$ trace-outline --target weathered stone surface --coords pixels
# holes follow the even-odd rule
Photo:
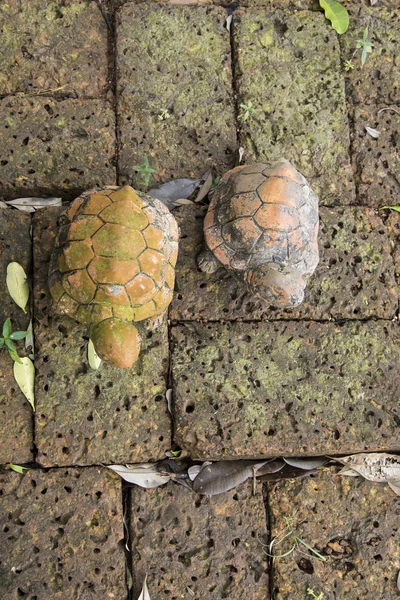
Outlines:
[[[379,112],[384,106],[362,108],[355,108],[355,114],[352,151],[354,167],[357,171],[358,185],[358,203],[378,208],[384,205],[394,205],[398,204],[400,188],[400,158],[398,148],[400,141],[400,117],[395,111],[387,110]],[[376,129],[381,133],[378,139],[373,138],[366,132],[366,126]]]
[[[95,1],[76,0],[67,2],[60,0],[30,0],[24,3],[17,0],[4,0],[0,6],[0,29],[2,33],[2,52],[0,58],[0,95],[18,92],[31,92],[47,91],[65,94],[71,93],[86,97],[97,97],[105,91],[107,80],[107,31],[106,24]]]
[[[348,152],[349,136],[345,102],[344,83],[341,71],[339,46],[335,32],[327,25],[322,14],[309,11],[278,10],[274,11],[250,9],[235,11],[233,27],[236,53],[236,83],[240,104],[251,105],[255,110],[245,121],[242,108],[240,127],[241,146],[245,148],[245,160],[267,161],[282,157],[288,158],[309,180],[314,190],[320,197],[321,203],[330,205],[347,204],[354,202],[354,189]]]
[[[6,97],[0,101],[0,112],[2,119],[0,126],[0,159],[1,165],[0,194],[10,197],[40,194],[49,195],[63,193],[71,198],[83,191],[92,187],[115,183],[115,169],[113,164],[115,149],[115,121],[112,107],[106,102],[95,100],[82,101],[70,99],[61,101],[40,97]]]
[[[400,11],[393,9],[396,3],[390,3],[391,9],[381,8],[361,8],[351,11],[349,28],[345,36],[340,36],[343,60],[352,60],[355,67],[346,73],[347,90],[353,103],[368,105],[378,104],[384,106],[399,103],[400,99],[400,64],[398,56],[398,49],[400,42],[400,33],[398,25],[400,17]],[[373,51],[369,54],[363,67],[361,69],[361,49],[356,48],[356,41],[363,38],[363,32],[368,26],[369,34],[368,39],[374,43]]]
[[[193,457],[211,459],[291,455],[314,455],[398,449],[399,404],[400,380],[400,332],[397,322],[348,322],[342,325],[310,322],[293,322],[218,324],[205,325],[190,323],[172,328],[173,350],[173,372],[175,407],[175,441]]]
[[[0,474],[0,485],[2,489],[2,498],[0,506],[2,528],[0,535],[2,554],[0,565],[0,577],[3,599],[26,598],[40,600],[48,600],[70,598],[74,600],[101,598],[120,599],[126,596],[123,540],[123,522],[120,481],[101,468],[70,469],[44,471],[30,470],[23,476],[14,472],[4,472]]]
[[[257,600],[269,600],[268,587],[267,558],[262,549],[266,534],[265,511],[261,491],[256,496],[252,496],[251,484],[247,482],[226,493],[209,499],[202,497],[179,485],[170,483],[163,487],[152,490],[132,488],[132,532],[133,596],[138,597],[146,573],[148,573],[148,584],[150,596],[156,598],[166,597],[179,598],[193,597],[197,599],[218,600],[225,598],[236,600],[245,596]]]
[[[35,308],[36,312],[35,340],[37,345],[36,364],[37,368],[36,391],[37,406],[36,419],[36,431],[39,463],[47,466],[52,465],[133,462],[161,458],[170,447],[170,424],[165,398],[166,386],[165,379],[168,368],[168,348],[167,329],[165,321],[156,332],[142,330],[143,341],[141,354],[136,364],[130,369],[122,370],[114,368],[103,363],[98,371],[90,370],[87,359],[88,329],[66,317],[58,317],[51,308],[51,299],[47,284],[48,264],[57,231],[57,219],[60,209],[48,209],[37,212],[34,217]]]
[[[276,559],[273,564],[274,597],[278,600],[288,600],[306,598],[307,588],[313,589],[316,595],[323,593],[323,598],[329,600],[344,598],[348,600],[371,599],[393,600],[398,597],[396,581],[400,565],[400,551],[398,541],[398,524],[400,512],[400,498],[395,496],[387,485],[372,483],[361,478],[345,477],[336,474],[334,469],[327,469],[314,476],[300,480],[280,482],[270,486],[269,501],[273,537],[285,530],[288,520],[295,533],[305,542],[327,558],[327,562],[318,561],[297,551],[284,558]],[[285,547],[285,542],[276,548],[276,552],[283,553],[285,548],[290,549],[290,537]]]
[[[4,347],[0,351],[0,463],[12,462],[17,463],[29,462],[32,458],[31,446],[33,441],[32,420],[32,409],[17,385],[13,376],[13,361]],[[12,324],[13,331],[27,329],[29,323],[30,313],[29,308],[26,314],[16,305],[9,295],[6,285],[7,266],[12,261],[18,262],[24,269],[29,278],[31,271],[31,245],[30,230],[31,220],[28,214],[15,210],[0,208],[0,336],[5,319],[10,317]],[[24,342],[15,342],[20,355],[24,355]]]
[[[378,317],[391,319],[396,315],[399,295],[395,277],[393,258],[391,254],[394,250],[389,239],[389,228],[384,225],[382,218],[371,209],[346,207],[332,209],[320,208],[320,236],[319,240],[320,258],[319,266],[307,285],[305,299],[302,305],[292,310],[279,310],[261,303],[252,294],[248,294],[243,284],[221,268],[214,274],[204,274],[198,269],[196,259],[203,247],[203,223],[205,211],[196,207],[186,206],[175,212],[181,229],[181,237],[176,276],[175,294],[170,314],[172,320],[251,320],[283,318],[333,319]]]
[[[123,182],[131,181],[134,177],[133,166],[142,164],[147,155],[151,167],[157,170],[157,179],[164,180],[195,174],[200,177],[212,162],[222,173],[231,166],[236,140],[230,61],[230,47],[229,34],[225,27],[226,11],[220,8],[162,7],[155,5],[140,6],[129,4],[120,9],[117,18],[118,109],[121,146],[119,157],[119,169]]]

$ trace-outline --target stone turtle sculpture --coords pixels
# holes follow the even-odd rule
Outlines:
[[[319,225],[318,210],[318,199],[303,176],[287,160],[281,159],[273,163],[237,167],[224,175],[215,190],[204,223],[206,249],[198,256],[199,268],[208,273],[214,272],[221,266],[240,277],[257,296],[278,307],[294,307],[302,302],[307,281],[316,269],[319,259],[317,238]]]
[[[172,300],[178,245],[178,227],[174,218],[168,210],[160,201],[126,186],[118,188],[112,187],[101,190],[92,190],[84,193],[74,201],[60,219],[60,228],[49,268],[49,287],[58,313],[71,317],[81,323],[90,325],[90,335],[99,356],[118,368],[128,368],[137,360],[140,350],[140,335],[133,323],[162,315]]]

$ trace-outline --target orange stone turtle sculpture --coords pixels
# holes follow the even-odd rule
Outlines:
[[[60,229],[50,264],[49,277],[49,287],[58,313],[71,317],[81,323],[90,325],[90,337],[99,356],[118,368],[128,368],[137,360],[140,350],[140,335],[133,323],[162,315],[172,300],[178,245],[178,227],[174,218],[168,210],[160,201],[126,186],[118,188],[112,187],[102,190],[92,190],[84,193],[74,201],[60,219]]]
[[[199,268],[208,273],[214,272],[221,266],[240,277],[257,296],[278,307],[294,307],[302,302],[307,281],[317,267],[319,256],[317,239],[319,226],[318,209],[318,199],[303,176],[287,160],[281,159],[273,163],[237,167],[224,175],[215,190],[204,223],[205,240],[207,248],[198,257]]]

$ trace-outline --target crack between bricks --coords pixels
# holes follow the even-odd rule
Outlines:
[[[240,142],[239,110],[239,96],[237,86],[237,53],[234,38],[234,33],[235,21],[233,17],[234,13],[238,6],[234,7],[225,7],[227,16],[233,15],[232,16],[229,33],[230,45],[231,78],[232,96],[235,120],[236,142],[236,153],[239,152]],[[236,159],[238,159],[238,154],[237,154]]]
[[[262,483],[262,490],[263,502],[265,510],[266,526],[266,544],[268,548],[272,540],[271,513],[270,509],[268,488],[267,483]],[[266,555],[267,566],[268,580],[268,596],[269,600],[273,600],[274,596],[274,581],[273,558],[270,556]]]
[[[303,318],[282,318],[256,319],[232,319],[228,320],[214,319],[189,319],[175,320],[171,321],[171,326],[175,327],[175,326],[188,324],[201,325],[209,323],[215,323],[223,325],[241,323],[246,323],[263,324],[280,322],[285,323],[295,322],[304,323],[310,323],[333,324],[341,325],[347,323],[353,323],[382,322],[389,323],[397,321],[397,316],[384,318],[375,316],[370,316],[365,318],[315,319],[305,317]]]

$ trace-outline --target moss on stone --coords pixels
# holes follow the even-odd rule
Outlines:
[[[336,36],[321,14],[308,11],[260,10],[250,9],[236,11],[234,19],[234,34],[237,62],[239,103],[252,106],[255,110],[246,121],[242,121],[240,129],[241,144],[246,148],[245,158],[269,161],[283,156],[288,159],[307,177],[324,204],[348,204],[354,202],[354,190],[349,158],[349,134],[346,111],[343,77],[341,71],[339,47]]]

